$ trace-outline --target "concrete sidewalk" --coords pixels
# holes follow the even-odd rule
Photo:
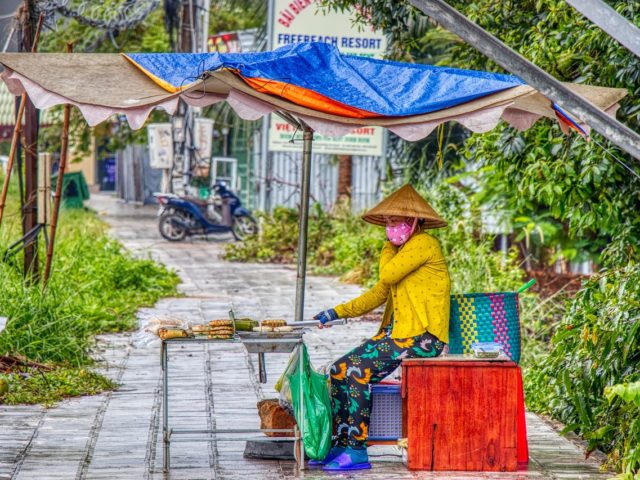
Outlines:
[[[583,460],[583,453],[534,414],[527,415],[531,461],[529,471],[499,474],[409,472],[403,465],[395,447],[371,447],[373,470],[346,475],[325,474],[321,471],[307,470],[298,473],[292,461],[251,460],[243,458],[244,442],[219,441],[174,443],[172,447],[172,468],[169,474],[162,473],[161,372],[159,361],[159,341],[146,342],[139,332],[134,334],[101,336],[97,353],[102,371],[122,385],[117,391],[65,401],[50,410],[37,406],[0,407],[0,479],[283,479],[294,478],[317,479],[353,478],[366,479],[474,478],[505,479],[604,479],[613,476],[599,473],[596,462]],[[291,318],[295,293],[295,270],[290,266],[231,263],[219,259],[228,238],[201,239],[177,244],[163,241],[157,232],[156,209],[123,204],[108,196],[94,195],[90,203],[112,227],[112,233],[137,255],[150,256],[178,272],[183,282],[179,288],[185,297],[161,300],[154,307],[139,311],[140,325],[151,317],[170,315],[197,322],[226,317],[230,307],[240,316],[256,318]],[[264,385],[257,382],[257,359],[238,344],[178,345],[170,351],[170,392],[171,424],[172,428],[256,428],[259,423],[256,406],[257,400],[275,397],[273,384],[286,365],[287,355],[267,355],[268,384]],[[373,334],[377,325],[366,322],[352,322],[345,326],[309,331],[305,336],[314,366],[322,366]],[[304,311],[311,313],[356,296],[361,289],[327,277],[309,277]]]

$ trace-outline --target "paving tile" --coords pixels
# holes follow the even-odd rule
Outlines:
[[[97,368],[121,385],[116,392],[66,401],[48,411],[38,406],[0,406],[0,479],[151,479],[280,480],[287,479],[332,480],[343,478],[382,480],[429,479],[435,478],[512,480],[541,479],[603,479],[611,476],[598,471],[597,462],[583,460],[582,452],[538,417],[528,412],[527,417],[531,462],[529,470],[509,473],[453,472],[410,472],[404,467],[398,448],[377,446],[370,449],[373,470],[346,475],[307,469],[299,471],[293,461],[272,461],[243,458],[244,443],[219,435],[210,441],[179,442],[176,435],[171,445],[171,471],[163,473],[161,378],[158,340],[146,338],[140,331],[133,334],[100,335],[94,353],[101,362]],[[178,289],[186,296],[161,300],[154,306],[141,309],[138,315],[141,328],[151,317],[172,315],[200,324],[215,318],[225,318],[232,307],[238,316],[291,319],[295,294],[295,267],[278,265],[229,263],[220,259],[226,241],[214,237],[175,244],[163,241],[157,232],[155,208],[127,205],[105,195],[92,195],[91,204],[113,228],[110,233],[135,254],[156,259],[177,271],[183,282]],[[257,355],[247,353],[240,344],[174,345],[170,351],[170,422],[171,427],[204,430],[212,428],[258,428],[257,400],[278,397],[273,385],[287,364],[288,355],[267,355],[268,384],[257,383]],[[347,326],[308,331],[304,338],[315,367],[325,365],[376,332],[376,324],[352,321]],[[358,286],[340,284],[334,277],[308,277],[305,310],[312,313],[355,296],[361,291]]]

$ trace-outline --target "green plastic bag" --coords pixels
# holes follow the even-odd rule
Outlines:
[[[331,410],[331,403],[327,381],[325,376],[315,371],[310,362],[308,353],[305,345],[301,344],[293,353],[286,370],[280,391],[289,389],[291,401],[298,426],[301,427],[305,453],[311,459],[321,460],[325,458],[329,451],[331,444],[332,421]],[[303,394],[303,404],[301,405],[299,395],[301,382]],[[302,360],[302,372],[299,366]],[[299,380],[302,374],[302,381]]]

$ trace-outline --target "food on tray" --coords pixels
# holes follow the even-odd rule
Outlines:
[[[273,319],[269,320],[264,320],[261,322],[261,326],[264,326],[273,328],[278,327],[282,327],[287,325],[287,323],[285,320],[277,319]]]
[[[235,324],[235,326],[236,330],[241,331],[252,331],[253,328],[259,326],[259,322],[248,318],[243,318],[241,319],[236,319]]]
[[[166,316],[168,317],[153,317],[145,324],[144,329],[145,331],[153,334],[158,335],[158,330],[163,327],[170,328],[179,328],[184,325],[184,321],[180,319],[172,317]]]
[[[207,325],[198,324],[192,326],[191,329],[194,334],[208,334],[211,327]]]
[[[233,329],[230,329],[226,328],[224,329],[210,329],[207,333],[210,335],[227,335],[231,336],[235,333]]]
[[[213,320],[209,322],[209,326],[212,327],[221,327],[225,326],[229,327],[233,327],[233,320],[220,319],[218,320]]]
[[[272,332],[274,330],[270,327],[263,327],[257,326],[259,327],[254,327],[252,330],[253,332],[264,333]]]
[[[291,332],[294,330],[292,326],[287,325],[286,320],[263,320],[259,326],[252,328],[252,332],[265,333],[280,333]]]
[[[175,338],[184,338],[190,336],[186,330],[178,328],[172,328],[160,327],[157,332],[159,337],[163,340]]]
[[[233,333],[227,334],[211,334],[211,332],[208,336],[209,339],[229,339],[233,338]]]
[[[279,327],[275,327],[274,330],[273,328],[274,332],[280,332],[282,333],[287,332],[291,332],[293,331],[293,327],[289,326],[283,326]]]

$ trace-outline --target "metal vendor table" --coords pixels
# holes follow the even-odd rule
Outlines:
[[[203,439],[228,441],[245,441],[250,438],[243,437],[218,438],[216,434],[250,434],[271,432],[276,433],[291,433],[291,437],[279,437],[281,438],[294,438],[294,454],[299,468],[304,469],[304,450],[302,442],[304,425],[290,429],[193,429],[172,429],[169,425],[169,401],[168,351],[170,345],[190,343],[242,343],[249,353],[257,353],[259,362],[259,374],[261,383],[266,383],[266,371],[264,354],[269,353],[290,353],[299,345],[303,343],[302,331],[283,333],[276,336],[267,334],[253,334],[253,332],[239,332],[230,340],[209,339],[205,336],[166,339],[161,341],[161,366],[163,373],[162,403],[163,407],[163,466],[166,473],[170,467],[170,444],[174,435],[187,435],[188,437],[177,441],[202,441],[203,438],[196,435],[206,435]],[[299,400],[303,416],[304,405],[302,387],[302,373],[300,377]],[[299,362],[302,369],[304,362]]]

